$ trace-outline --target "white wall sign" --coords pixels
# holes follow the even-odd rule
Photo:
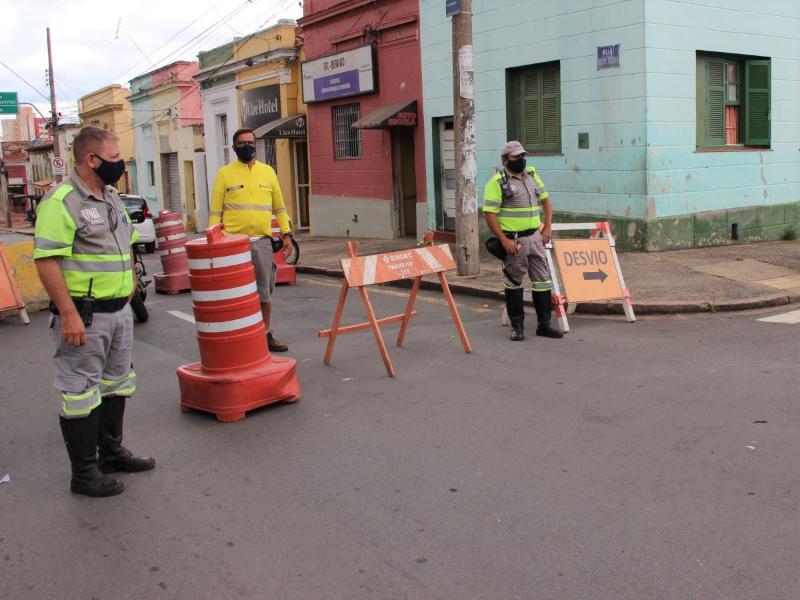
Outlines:
[[[372,44],[351,50],[303,62],[301,68],[303,88],[303,99],[305,103],[319,102],[377,91],[377,80],[374,48]]]
[[[66,175],[66,164],[64,159],[60,157],[54,157],[51,159],[51,163],[53,174],[57,176],[62,176]]]

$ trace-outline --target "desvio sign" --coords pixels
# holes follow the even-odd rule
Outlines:
[[[587,301],[620,299],[624,296],[612,249],[608,239],[562,240],[554,240],[553,244],[560,277],[567,298],[570,303]]]

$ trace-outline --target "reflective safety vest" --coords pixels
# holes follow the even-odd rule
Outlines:
[[[539,228],[541,221],[540,215],[542,201],[547,200],[549,195],[544,186],[534,167],[528,166],[526,170],[526,175],[522,181],[510,176],[506,176],[513,194],[512,198],[504,198],[500,181],[504,172],[495,174],[487,183],[485,187],[483,212],[496,214],[499,226],[503,231],[516,232]]]
[[[227,232],[244,234],[250,236],[272,236],[272,217],[273,211],[283,234],[291,231],[290,225],[278,179],[272,166],[256,161],[252,168],[238,160],[221,168],[217,175],[213,189],[208,225],[212,226],[222,221]]]
[[[92,296],[99,300],[129,297],[133,289],[133,277],[130,248],[138,237],[138,233],[133,227],[120,199],[115,194],[112,202],[84,196],[71,184],[61,184],[37,208],[33,258],[38,259],[55,257],[60,259],[60,264],[69,294],[73,297],[82,297],[88,293],[90,280]]]

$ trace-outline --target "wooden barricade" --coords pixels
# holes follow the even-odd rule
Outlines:
[[[358,257],[358,243],[346,242],[347,257],[340,260],[345,275],[331,329],[319,331],[319,338],[328,338],[323,364],[330,365],[336,338],[341,335],[371,328],[388,375],[393,378],[395,372],[380,330],[380,325],[401,322],[400,329],[396,343],[398,347],[402,347],[410,320],[418,314],[413,309],[421,284],[422,276],[436,273],[465,352],[471,353],[471,348],[444,272],[457,268],[448,245],[432,245],[430,236],[424,247]],[[413,283],[404,313],[377,319],[367,292],[366,286],[413,278]],[[341,319],[348,292],[352,288],[358,288],[369,321],[341,327]]]
[[[30,320],[27,313],[24,301],[18,289],[6,257],[2,243],[0,243],[0,315],[8,311],[17,310],[23,324],[29,324]]]

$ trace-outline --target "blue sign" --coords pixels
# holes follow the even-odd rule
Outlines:
[[[360,93],[359,78],[359,70],[351,70],[332,75],[320,77],[314,79],[314,96],[315,100],[326,100],[344,96],[354,95]]]
[[[605,69],[609,68],[620,67],[620,44],[597,47],[597,70]]]
[[[451,17],[449,16],[454,16],[460,14],[462,9],[461,0],[446,0],[446,16]]]

